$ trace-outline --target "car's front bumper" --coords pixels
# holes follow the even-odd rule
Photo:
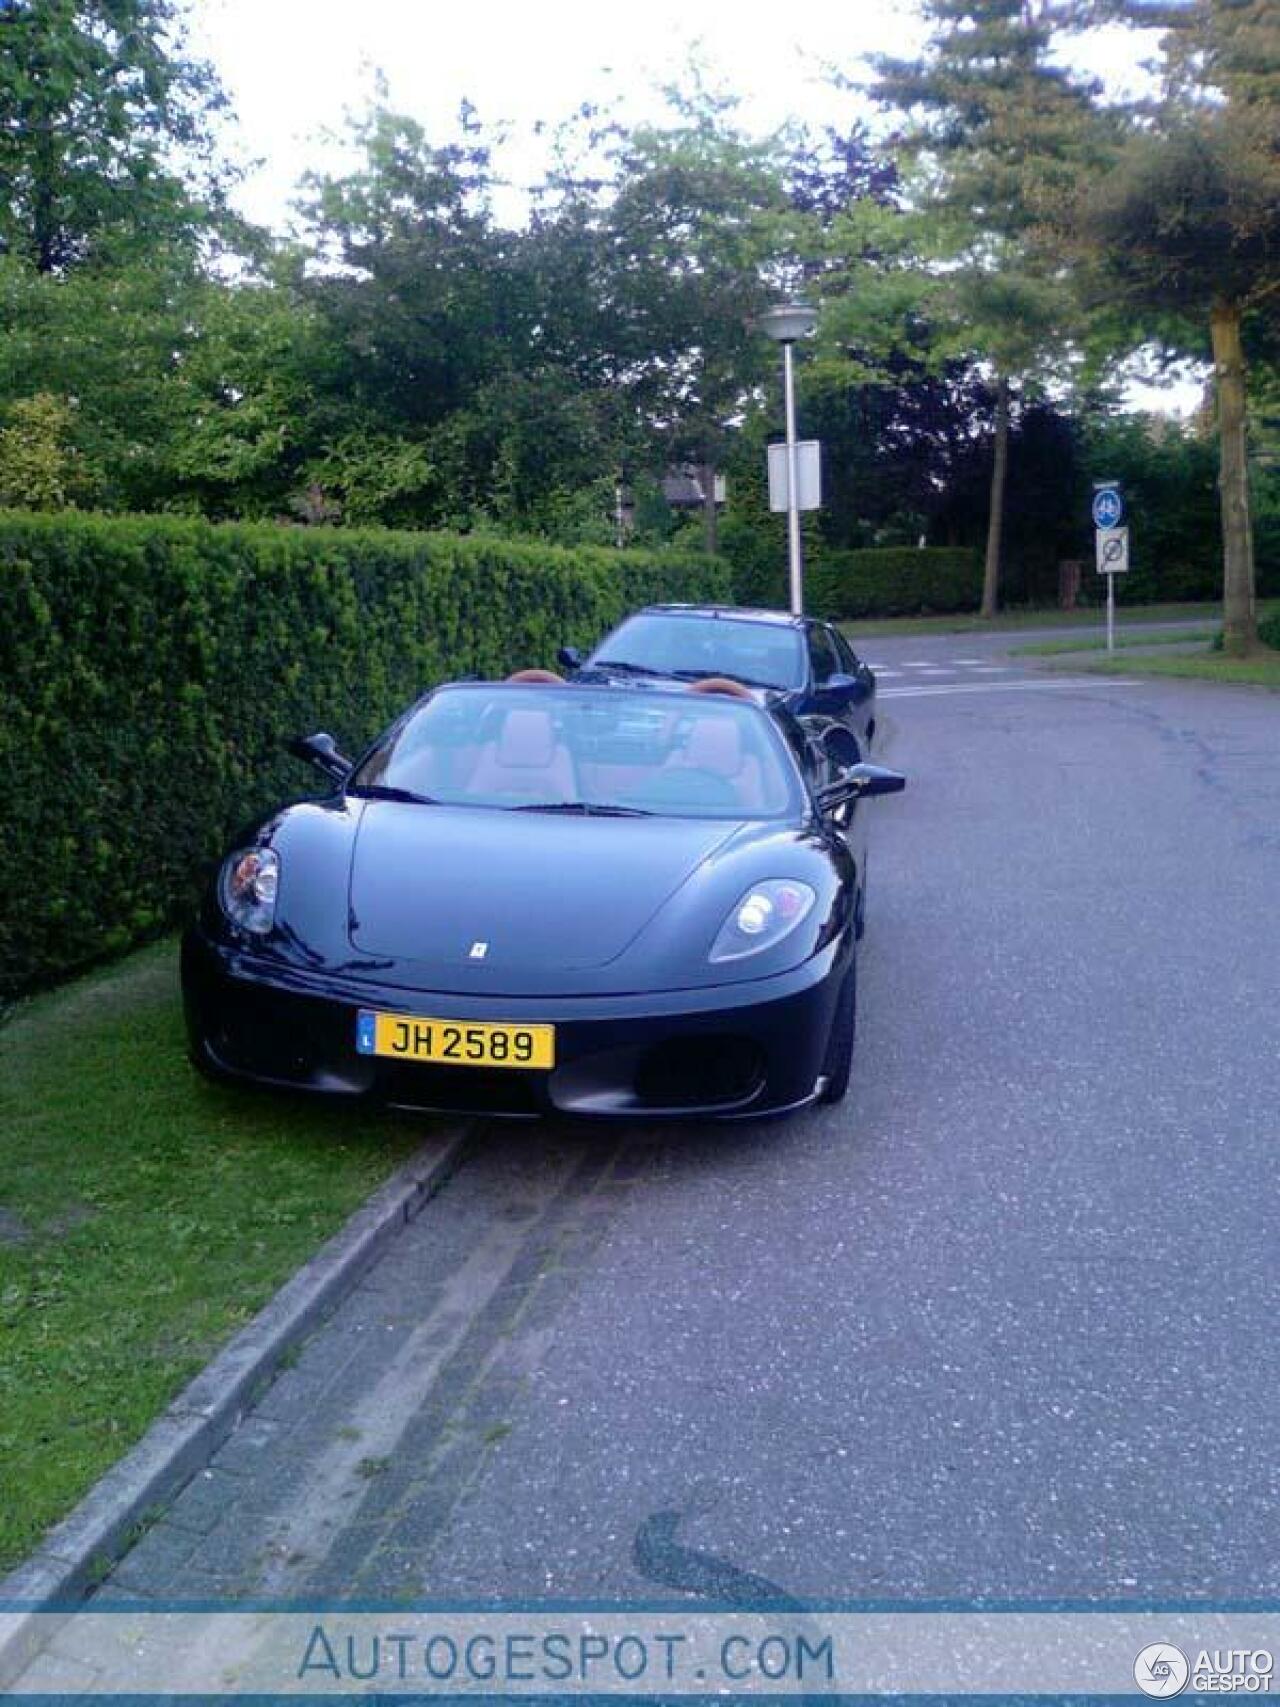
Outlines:
[[[539,999],[465,996],[395,988],[257,963],[252,956],[210,940],[196,928],[183,939],[182,978],[190,1045],[197,1063],[216,1074],[311,1092],[369,1098],[400,1106],[529,1116],[552,1112],[607,1117],[741,1118],[779,1113],[811,1102],[818,1091],[838,993],[852,948],[844,937],[796,970],[767,979],[712,988],[628,996]],[[357,1053],[356,1017],[361,1008],[486,1023],[553,1024],[556,1029],[556,1067],[547,1071],[420,1064]]]

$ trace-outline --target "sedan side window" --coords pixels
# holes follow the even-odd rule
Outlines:
[[[840,667],[835,648],[830,635],[824,627],[814,625],[808,629],[808,640],[814,683],[820,686],[838,671]]]
[[[831,630],[839,661],[839,666],[842,671],[851,675],[856,675],[860,668],[860,661],[844,636],[837,630]]]

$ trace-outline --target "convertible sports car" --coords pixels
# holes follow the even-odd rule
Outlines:
[[[322,733],[292,745],[327,774],[332,792],[274,813],[227,855],[183,944],[182,977],[194,1061],[211,1074],[340,1095],[370,1095],[398,1105],[494,1112],[737,1117],[779,1112],[845,1094],[853,1048],[866,796],[900,790],[903,777],[872,765],[847,765],[791,716],[728,680],[621,691],[572,684],[535,670],[501,683],[455,683],[426,694],[352,765]]]
[[[786,708],[799,717],[814,717],[843,725],[854,738],[862,757],[870,753],[875,730],[875,675],[858,657],[835,625],[813,618],[780,611],[719,606],[659,605],[635,612],[605,636],[585,659],[574,647],[561,648],[560,662],[580,679],[626,681],[665,676],[688,681],[720,674],[778,694]]]

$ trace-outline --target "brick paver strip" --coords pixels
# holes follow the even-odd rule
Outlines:
[[[266,1388],[284,1356],[329,1314],[453,1171],[472,1125],[461,1121],[441,1128],[380,1188],[181,1393],[129,1453],[108,1471],[26,1562],[0,1582],[0,1690],[26,1667],[38,1643],[30,1614],[39,1608],[72,1610],[136,1534],[209,1460]]]

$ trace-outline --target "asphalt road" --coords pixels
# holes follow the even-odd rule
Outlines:
[[[875,804],[855,1083],[842,1107],[756,1128],[594,1131],[489,1126],[449,1185],[104,1588],[106,1595],[536,1596],[747,1601],[767,1597],[1223,1598],[1280,1594],[1276,1533],[1280,1422],[1275,1389],[1277,1134],[1280,1129],[1280,697],[1202,684],[1047,678],[985,638],[875,639],[890,761],[910,774],[909,792]]]

